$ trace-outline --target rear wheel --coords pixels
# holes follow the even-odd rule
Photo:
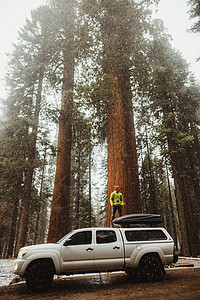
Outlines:
[[[26,283],[29,290],[34,291],[44,291],[48,290],[51,286],[53,280],[54,272],[54,267],[52,262],[48,260],[38,260],[31,263],[26,272]]]
[[[150,255],[145,255],[145,256],[141,258],[138,269],[138,274],[140,279],[149,282],[156,281],[160,280],[164,278],[165,271],[163,266],[159,258],[153,255],[152,255],[148,254]]]

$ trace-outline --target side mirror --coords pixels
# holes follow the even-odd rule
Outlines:
[[[71,239],[66,239],[65,244],[64,242],[63,246],[69,246],[71,243]]]

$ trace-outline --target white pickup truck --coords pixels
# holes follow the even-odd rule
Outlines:
[[[130,275],[135,274],[149,281],[161,279],[165,273],[164,266],[177,261],[177,257],[174,251],[174,241],[167,231],[161,227],[137,227],[127,228],[130,223],[125,223],[123,228],[87,228],[75,230],[69,233],[56,243],[43,244],[24,247],[20,249],[19,253],[14,265],[15,271],[14,273],[25,278],[27,286],[30,290],[39,290],[48,289],[51,285],[54,274],[65,275],[91,273],[119,271],[124,271]]]

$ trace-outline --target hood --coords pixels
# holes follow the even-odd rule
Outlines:
[[[28,246],[24,246],[24,247],[19,250],[21,251],[26,250],[30,251],[28,250],[39,250],[46,249],[46,250],[54,248],[54,249],[56,248],[60,248],[60,244],[54,243],[47,243],[45,244],[41,244]]]

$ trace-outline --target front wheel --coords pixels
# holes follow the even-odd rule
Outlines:
[[[163,279],[165,272],[164,268],[159,258],[153,255],[145,255],[145,256],[141,258],[138,269],[138,275],[140,279],[148,282],[157,281]]]
[[[39,260],[32,263],[31,263],[26,272],[26,284],[29,290],[34,291],[47,291],[51,286],[53,280],[54,272],[54,268],[51,262],[43,260]]]

